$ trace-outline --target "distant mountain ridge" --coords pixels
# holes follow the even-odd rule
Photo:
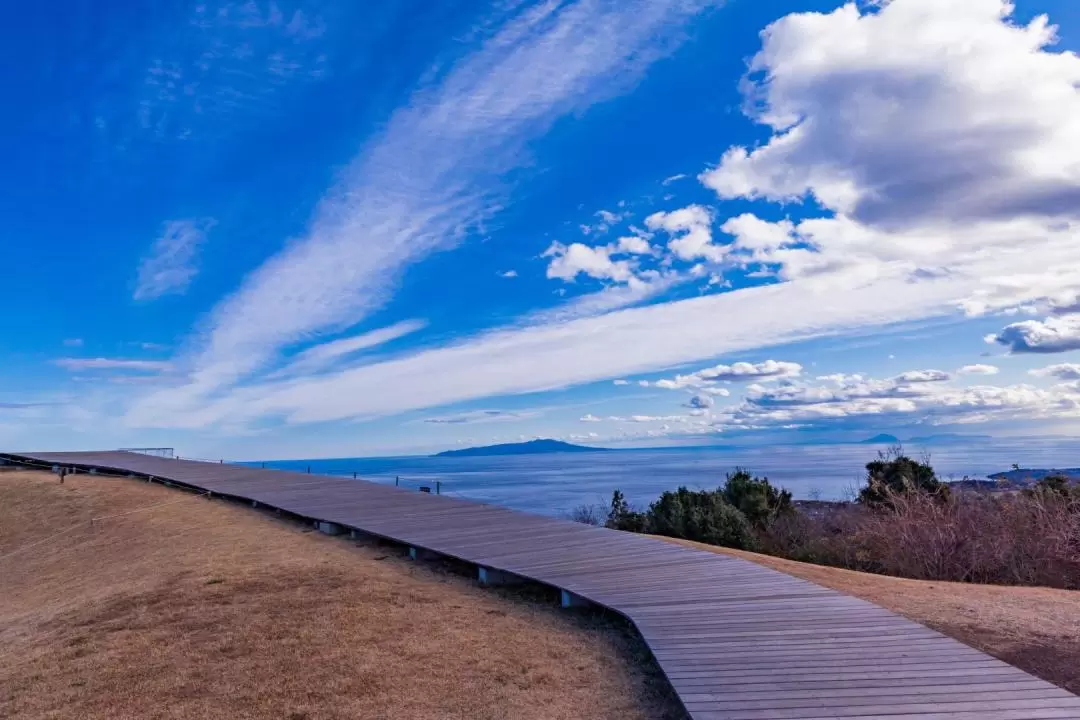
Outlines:
[[[882,433],[866,439],[860,442],[866,444],[896,444],[900,442],[898,438],[894,435]]]
[[[433,457],[470,457],[489,456],[568,453],[597,452],[607,452],[608,448],[598,448],[576,445],[552,439],[539,439],[526,442],[502,444],[444,451],[437,454]]]
[[[902,441],[895,435],[887,433],[881,433],[859,442],[863,444],[894,444],[909,443],[913,444],[958,443],[970,441],[981,441],[992,440],[994,436],[986,435],[968,435],[953,433],[947,433],[925,436],[912,437]]]

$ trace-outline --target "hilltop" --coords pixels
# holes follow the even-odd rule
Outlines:
[[[609,619],[561,612],[550,596],[530,588],[486,589],[451,563],[411,563],[403,548],[370,540],[335,538],[248,507],[123,478],[83,475],[69,476],[63,486],[48,472],[12,471],[0,473],[0,719],[109,720],[116,718],[236,718],[246,720],[342,720],[346,718],[574,720],[583,717],[612,720],[684,717],[635,634]]]
[[[438,453],[434,457],[465,457],[511,455],[598,452],[609,451],[605,448],[598,448],[576,445],[552,439],[538,439],[521,443],[500,444],[446,451]]]

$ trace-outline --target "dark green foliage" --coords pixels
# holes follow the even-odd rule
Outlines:
[[[891,496],[913,493],[925,493],[943,497],[948,496],[948,487],[937,479],[934,469],[926,462],[920,462],[907,457],[900,448],[895,448],[886,453],[880,454],[878,459],[867,464],[867,483],[858,494],[858,501],[864,505],[877,508],[892,506]]]
[[[1069,500],[1080,501],[1080,486],[1071,482],[1068,476],[1060,474],[1050,474],[1038,480],[1034,487],[1024,492],[1028,495],[1034,497],[1045,497]]]
[[[747,549],[755,545],[750,525],[743,513],[728,503],[720,491],[693,491],[681,486],[677,491],[664,493],[651,505],[647,514],[649,532],[662,535],[729,547]]]
[[[648,532],[646,514],[632,510],[620,490],[614,490],[610,508],[605,526],[612,529],[641,533]]]
[[[766,529],[778,516],[792,513],[794,509],[792,503],[792,496],[790,492],[771,485],[767,478],[755,478],[745,469],[737,468],[735,472],[727,475],[725,484],[722,490],[724,499],[731,505],[739,509],[750,523],[757,529]]]

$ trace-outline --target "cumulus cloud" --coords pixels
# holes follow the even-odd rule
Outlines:
[[[621,237],[617,240],[616,247],[617,252],[635,255],[644,255],[652,252],[652,248],[649,244],[647,237],[635,234],[633,235]]]
[[[866,281],[884,272],[906,272],[913,281],[929,277],[971,278],[977,282],[961,305],[971,313],[1024,304],[1080,285],[1080,92],[1080,57],[1052,51],[1056,30],[1041,16],[1024,27],[1011,22],[1012,5],[1002,0],[892,0],[886,3],[848,4],[830,13],[792,13],[765,30],[762,49],[753,59],[747,85],[747,114],[773,131],[770,139],[758,148],[733,147],[700,180],[723,197],[795,202],[811,199],[829,214],[799,222],[769,222],[749,213],[725,222],[721,229],[737,238],[729,257],[734,263],[763,263],[784,279],[827,277],[836,285],[839,276]]]
[[[904,383],[918,383],[941,382],[950,380],[950,375],[944,371],[936,370],[920,370],[918,371],[908,371],[896,377],[897,382]]]
[[[973,364],[969,365],[966,365],[958,369],[957,373],[961,375],[995,375],[999,373],[999,368],[995,366],[987,364]]]
[[[134,300],[151,300],[170,294],[184,293],[198,272],[197,262],[199,250],[214,222],[208,219],[185,219],[166,222],[160,236],[156,239],[149,253],[140,263],[134,294]]]
[[[645,222],[648,229],[652,231],[665,231],[670,237],[667,247],[675,257],[685,261],[702,259],[715,263],[721,262],[726,252],[724,246],[714,245],[711,228],[712,216],[708,209],[699,205],[692,205],[670,212],[657,212],[647,217]]]
[[[557,278],[566,281],[574,281],[580,273],[599,280],[610,280],[621,283],[629,282],[635,276],[627,260],[612,260],[612,248],[605,246],[593,247],[578,243],[567,245],[555,242],[541,256],[552,258],[547,271],[547,278]]]
[[[1003,345],[1014,353],[1058,353],[1080,349],[1080,313],[1056,317],[1050,317],[1042,321],[1030,320],[1007,325],[998,333],[987,336],[987,342]]]
[[[722,426],[764,428],[796,423],[821,423],[863,417],[888,416],[932,425],[981,423],[996,420],[1036,419],[1051,421],[1080,416],[1080,389],[1069,385],[1041,388],[1028,385],[954,387],[945,380],[930,382],[912,381],[926,371],[913,371],[888,379],[876,379],[858,375],[834,375],[818,379],[828,381],[828,385],[794,382],[774,387],[752,386],[742,404],[721,414],[714,421]]]
[[[1042,368],[1029,371],[1030,374],[1037,377],[1050,377],[1067,381],[1076,380],[1080,380],[1080,364],[1074,363],[1061,363]]]
[[[771,360],[767,360],[759,363],[737,362],[731,365],[719,365],[699,371],[695,374],[704,380],[721,381],[729,381],[759,379],[768,379],[792,377],[800,375],[803,367],[797,363]]]
[[[509,279],[518,277],[518,272],[514,269],[499,273],[500,277],[507,278]]]
[[[601,422],[602,419],[590,413],[581,417],[578,421],[584,422],[588,422],[592,423]]]

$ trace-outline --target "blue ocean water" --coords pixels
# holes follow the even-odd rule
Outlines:
[[[662,492],[683,485],[692,488],[715,488],[735,467],[743,467],[791,491],[796,499],[846,500],[862,482],[864,466],[885,446],[845,444],[841,445],[792,445],[642,449],[590,453],[454,458],[413,456],[409,457],[355,458],[267,461],[265,467],[358,477],[368,480],[393,484],[398,477],[403,487],[430,486],[434,493],[437,481],[443,493],[537,513],[561,515],[582,504],[608,504],[613,489],[621,489],[632,504],[645,506]],[[906,453],[917,458],[927,457],[943,479],[978,478],[1010,468],[1014,462],[1024,467],[1080,467],[1080,440],[1060,437],[961,441],[923,446],[905,445]]]

